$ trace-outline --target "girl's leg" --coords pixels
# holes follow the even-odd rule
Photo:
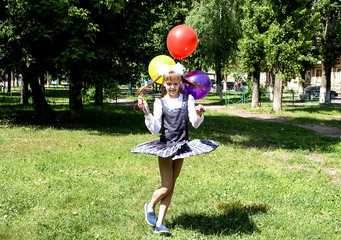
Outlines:
[[[159,168],[161,179],[161,187],[155,190],[149,205],[148,207],[149,207],[148,211],[154,211],[155,213],[155,207],[167,193],[172,186],[172,175],[173,170],[172,163],[172,159],[170,158],[163,158],[159,157],[158,159],[159,163]]]
[[[182,167],[183,161],[183,159],[177,159],[179,160],[172,161],[172,167],[171,186],[170,184],[168,189],[167,187],[167,191],[163,198],[162,197],[160,207],[158,219],[156,225],[156,226],[160,226],[162,224],[168,208],[170,204],[172,196],[174,191],[175,183],[180,173]],[[168,185],[168,183],[169,179],[166,179]],[[161,176],[161,178],[163,182],[163,178]]]

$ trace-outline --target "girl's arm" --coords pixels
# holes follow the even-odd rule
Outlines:
[[[156,99],[154,103],[154,115],[150,113],[149,115],[145,116],[145,124],[149,131],[154,135],[158,134],[161,128],[162,114],[162,108],[161,101],[158,99]]]
[[[189,95],[188,102],[188,108],[189,120],[194,128],[198,128],[200,126],[204,119],[204,115],[201,115],[201,117],[199,117],[196,110],[195,105],[194,99],[192,95]]]

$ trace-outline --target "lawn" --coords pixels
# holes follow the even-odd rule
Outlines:
[[[282,110],[279,116],[285,117],[291,119],[291,123],[296,124],[300,124],[304,125],[309,124],[316,124],[324,126],[328,126],[341,128],[341,104],[327,104],[319,105],[316,103],[305,102],[301,103],[297,102],[293,104],[290,101],[288,102],[283,101]],[[232,92],[230,102],[226,101],[225,103],[225,94],[223,97],[223,101],[220,102],[219,96],[215,94],[211,93],[206,97],[202,99],[197,101],[198,103],[218,105],[224,105],[229,108],[245,109],[246,110],[257,113],[267,113],[276,116],[272,109],[273,108],[272,103],[268,102],[261,102],[261,107],[254,109],[250,109],[251,101],[249,98],[248,102],[241,99],[243,93],[236,93]],[[237,103],[239,104],[233,104],[232,102]]]
[[[133,112],[133,108],[107,104],[103,106],[85,105],[87,124],[75,125],[67,124],[67,107],[62,105],[53,106],[59,117],[55,124],[40,124],[31,106],[22,106],[15,104],[1,104],[0,112],[0,239],[159,239],[144,221],[144,206],[160,183],[156,157],[130,153],[131,148],[137,144],[158,138],[149,133],[145,127],[142,114]],[[340,239],[341,229],[341,162],[341,139],[327,137],[289,124],[259,122],[209,110],[205,115],[205,121],[199,129],[190,128],[190,138],[210,139],[220,143],[220,147],[211,153],[186,159],[176,187],[174,196],[165,221],[166,226],[172,230],[172,239]],[[322,123],[329,119],[318,119],[325,113],[309,114],[314,121]],[[292,118],[303,118],[301,111],[291,111]]]

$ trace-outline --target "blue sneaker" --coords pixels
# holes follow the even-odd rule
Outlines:
[[[152,226],[155,226],[157,221],[156,215],[155,212],[148,212],[148,208],[149,202],[145,204],[145,219],[148,224]]]
[[[158,228],[156,225],[155,229],[155,233],[160,234],[165,234],[170,235],[171,233],[170,231],[165,225],[161,224]]]

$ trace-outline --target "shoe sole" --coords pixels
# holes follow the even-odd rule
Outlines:
[[[171,232],[163,231],[161,231],[157,232],[159,231],[154,231],[156,234],[161,235],[162,234],[167,235],[171,235]]]
[[[155,225],[151,224],[147,219],[147,207],[148,203],[146,203],[145,206],[145,221],[151,226],[155,227]]]

